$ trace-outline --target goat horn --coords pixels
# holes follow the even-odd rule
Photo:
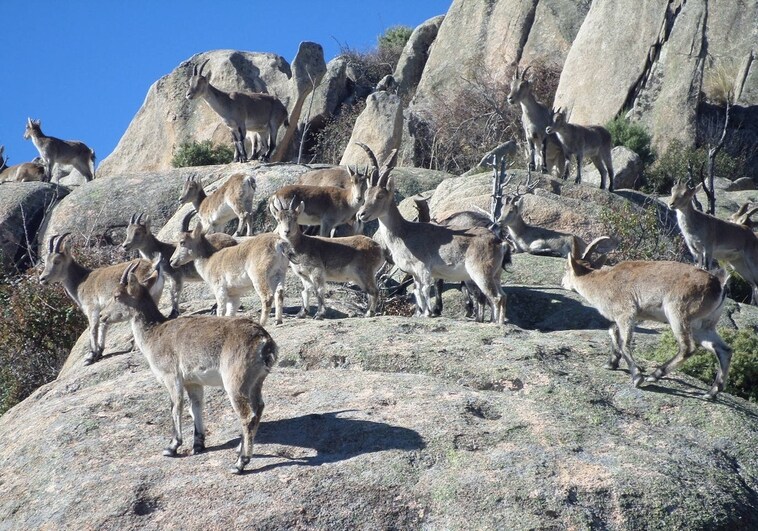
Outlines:
[[[521,79],[524,80],[528,71],[531,67],[531,65],[528,65],[523,71],[521,75]]]
[[[51,237],[48,241],[48,252],[53,254],[54,246],[55,239],[59,236],[56,234],[52,236]]]
[[[210,60],[211,59],[206,59],[201,65],[198,71],[198,75],[202,75],[203,71],[203,70],[206,65]]]
[[[137,223],[142,224],[143,222],[144,212],[143,212],[139,214],[136,220]]]
[[[287,208],[287,210],[293,210],[293,206],[295,202],[296,198],[296,197],[294,194],[290,202],[290,203]]]
[[[193,210],[191,210],[182,218],[181,223],[180,230],[183,232],[188,232],[189,230],[189,225],[191,218],[197,213]]]
[[[130,274],[138,267],[139,263],[137,260],[127,265],[119,281],[121,285],[127,285],[127,281]]]
[[[376,176],[377,181],[380,174],[379,164],[377,159],[375,155],[371,149],[365,144],[361,142],[356,142],[356,144],[364,150],[369,158],[373,166],[373,170],[372,175],[371,182],[372,186],[377,184],[374,182],[374,173]]]
[[[130,219],[129,224],[135,224],[136,220],[135,221],[136,213],[133,213]]]
[[[60,253],[61,251],[61,246],[64,239],[72,233],[68,232],[59,236],[55,243],[54,250],[55,253]]]
[[[397,159],[398,153],[398,149],[394,149],[390,154],[385,161],[385,163],[380,172],[379,184],[385,187],[390,173],[394,167]]]

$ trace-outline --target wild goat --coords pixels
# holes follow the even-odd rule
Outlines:
[[[581,256],[589,245],[581,237],[571,234],[551,229],[528,224],[523,220],[523,196],[517,187],[516,193],[507,197],[498,221],[499,225],[506,230],[517,251],[538,255],[560,257],[568,257],[574,248]],[[603,254],[611,251],[617,243],[609,237],[601,237],[591,242],[596,246],[603,244]],[[530,190],[530,186],[527,180],[527,190]]]
[[[646,378],[646,382],[656,382],[693,354],[698,344],[714,354],[718,360],[717,374],[712,386],[705,396],[711,398],[724,389],[727,379],[732,351],[719,336],[715,328],[723,309],[727,276],[723,270],[713,274],[683,263],[664,261],[649,262],[641,261],[627,261],[606,269],[595,269],[585,260],[594,249],[590,245],[582,256],[569,254],[567,271],[563,279],[563,287],[576,291],[603,316],[613,322],[609,330],[611,341],[611,356],[605,368],[616,370],[622,355],[629,368],[634,387],[642,383],[644,376],[635,362],[631,352],[633,331],[637,321],[645,319],[669,323],[679,346],[678,353]]]
[[[758,226],[758,222],[753,221],[750,217],[758,211],[758,206],[754,206],[750,208],[751,202],[747,202],[740,206],[737,212],[733,213],[730,217],[729,221],[736,224],[745,226],[754,231]]]
[[[175,245],[158,240],[152,233],[150,229],[150,220],[148,216],[133,214],[127,227],[126,234],[122,247],[125,251],[137,250],[142,258],[152,261],[156,254],[160,254],[161,258],[160,263],[162,270],[171,282],[171,295],[172,309],[170,317],[176,317],[179,313],[179,296],[185,281],[202,281],[193,264],[177,268],[172,267],[169,261],[175,250]],[[227,247],[237,245],[237,241],[231,236],[224,233],[216,233],[207,236],[211,246],[217,250]],[[187,232],[191,213],[182,220],[182,231]]]
[[[303,306],[298,314],[299,319],[305,317],[308,311],[309,297],[309,289],[314,291],[318,301],[318,307],[314,318],[322,319],[325,313],[324,298],[324,287],[326,281],[355,283],[368,294],[368,308],[365,316],[374,316],[380,293],[376,283],[376,274],[384,262],[383,252],[380,245],[371,239],[363,235],[335,238],[313,237],[302,234],[299,225],[299,219],[304,209],[303,202],[295,204],[294,199],[287,205],[282,204],[277,196],[273,196],[269,202],[269,209],[277,223],[276,230],[281,238],[289,244],[290,267],[301,280],[303,285],[302,296]]]
[[[262,139],[267,140],[268,150],[262,157],[265,161],[270,157],[276,146],[277,133],[281,125],[289,126],[287,110],[280,100],[274,96],[263,93],[257,93],[225,92],[212,85],[209,81],[211,74],[203,75],[203,70],[209,59],[199,67],[195,64],[186,97],[189,101],[199,96],[216,112],[231,131],[235,147],[235,161],[244,162],[248,160],[245,145],[245,141],[248,131],[259,133]]]
[[[170,263],[172,267],[178,268],[192,262],[200,275],[210,288],[216,299],[219,315],[235,316],[240,306],[240,296],[254,288],[260,299],[262,307],[259,323],[265,326],[273,303],[275,303],[276,324],[281,324],[284,293],[284,285],[288,261],[282,244],[275,233],[263,233],[244,240],[239,245],[217,250],[203,232],[202,223],[198,223],[193,230],[181,233],[175,250],[171,256]]]
[[[70,233],[52,236],[48,243],[48,251],[44,259],[44,269],[39,278],[41,284],[46,285],[55,282],[60,282],[68,295],[87,317],[90,335],[90,353],[85,357],[84,364],[89,365],[99,360],[103,354],[108,323],[99,322],[100,313],[112,296],[112,292],[119,281],[120,275],[126,265],[124,263],[92,270],[83,266],[76,261],[64,241]],[[144,279],[153,268],[152,264],[144,259],[130,262]],[[160,298],[163,286],[163,274],[158,274],[150,292],[156,303]],[[110,322],[126,320],[128,316],[114,313]]]
[[[46,181],[45,169],[43,165],[35,162],[23,163],[11,166],[7,166],[7,157],[3,157],[4,151],[4,146],[0,146],[0,182],[21,182]]]
[[[71,165],[89,181],[93,180],[95,176],[95,152],[80,141],[68,141],[44,135],[41,129],[41,121],[28,118],[26,127],[23,137],[32,141],[44,163],[48,182],[52,179],[54,168],[59,164]]]
[[[752,286],[752,304],[758,304],[758,238],[748,227],[723,220],[697,210],[692,205],[693,198],[702,185],[691,188],[684,182],[678,181],[672,188],[668,203],[669,207],[676,210],[678,223],[686,243],[698,266],[708,270],[713,259],[727,261],[743,279]]]
[[[194,426],[193,455],[205,451],[205,431],[202,416],[205,386],[223,386],[241,423],[242,438],[236,462],[231,469],[232,473],[241,474],[252,457],[253,443],[264,409],[261,386],[277,359],[277,345],[265,330],[251,319],[243,317],[225,318],[206,316],[191,316],[168,320],[161,314],[150,294],[158,280],[156,273],[141,283],[134,273],[134,265],[125,268],[100,319],[104,326],[117,319],[123,314],[128,314],[136,344],[144,355],[157,379],[165,385],[170,397],[173,426],[173,436],[169,444],[163,451],[164,456],[175,457],[182,442],[182,411],[185,390],[189,398]]]
[[[347,188],[340,188],[333,186],[289,185],[282,187],[273,194],[281,204],[295,204],[304,203],[304,208],[298,220],[299,225],[320,225],[319,235],[325,237],[331,236],[333,229],[340,225],[352,222],[355,218],[355,214],[363,203],[363,198],[366,188],[366,177],[348,169],[349,177]]]
[[[559,176],[564,177],[567,165],[563,147],[555,135],[546,132],[546,128],[551,124],[552,110],[547,106],[539,102],[535,97],[531,87],[531,80],[525,77],[531,66],[527,66],[520,75],[517,67],[512,80],[507,101],[511,104],[520,104],[522,111],[522,124],[529,151],[529,168],[536,169],[536,158],[538,157],[542,173],[547,173],[549,169],[556,168]]]
[[[381,169],[373,152],[365,145],[359,144],[366,152],[373,165],[371,185],[366,194],[366,200],[356,216],[364,223],[375,219],[379,220],[379,236],[390,251],[393,261],[400,269],[413,276],[419,313],[425,316],[431,316],[430,291],[435,278],[458,282],[473,281],[489,300],[497,323],[503,324],[505,318],[506,296],[500,284],[500,273],[505,254],[505,243],[490,232],[478,234],[467,231],[457,231],[433,224],[408,221],[400,213],[394,200],[394,181],[390,174],[397,156],[396,150],[389,156]]]
[[[600,173],[601,177],[600,189],[605,188],[606,178],[608,178],[608,191],[613,192],[614,173],[612,163],[611,150],[613,146],[611,136],[607,129],[601,126],[585,126],[568,123],[565,110],[559,109],[553,112],[551,124],[546,127],[546,133],[551,134],[555,133],[564,147],[568,158],[572,155],[576,156],[577,168],[576,184],[581,183],[581,173],[584,157],[590,158]]]
[[[181,203],[192,203],[201,221],[209,233],[216,232],[223,229],[226,223],[237,217],[238,225],[234,235],[239,237],[246,229],[246,235],[251,236],[253,232],[253,224],[252,217],[254,209],[253,200],[256,189],[255,177],[238,173],[231,176],[214,192],[209,197],[205,192],[201,183],[196,176],[187,177],[179,199]]]

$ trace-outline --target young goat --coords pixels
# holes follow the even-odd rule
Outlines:
[[[60,164],[71,165],[89,181],[93,180],[95,176],[95,152],[80,141],[68,141],[44,135],[41,129],[41,121],[28,118],[24,135],[24,139],[31,139],[46,167],[47,181],[51,180],[55,166]]]
[[[246,228],[246,236],[251,236],[253,232],[252,214],[254,209],[253,204],[253,199],[256,189],[256,183],[254,177],[241,174],[233,174],[214,192],[208,196],[205,192],[201,183],[196,176],[186,177],[179,201],[183,203],[192,203],[201,221],[210,233],[219,231],[230,221],[236,217],[238,221],[238,226],[234,235],[240,237]]]
[[[202,224],[198,223],[193,230],[180,234],[177,246],[170,259],[170,266],[176,269],[192,262],[199,274],[211,289],[215,296],[219,315],[235,316],[239,308],[241,295],[254,288],[261,301],[262,309],[259,323],[265,326],[273,303],[275,303],[276,324],[281,324],[284,293],[284,285],[288,262],[278,235],[273,233],[263,233],[244,240],[238,245],[218,250],[212,244],[203,232]]]
[[[758,238],[748,227],[723,220],[697,210],[692,205],[693,198],[702,185],[692,188],[679,180],[672,188],[668,203],[671,208],[676,210],[678,223],[686,243],[698,266],[708,270],[713,259],[727,261],[743,279],[752,286],[752,304],[758,304]]]
[[[164,384],[170,396],[173,427],[173,436],[169,444],[163,451],[163,456],[174,457],[182,443],[182,410],[185,390],[189,396],[194,427],[193,455],[205,450],[205,431],[202,416],[205,386],[220,386],[224,388],[241,423],[242,439],[237,460],[231,471],[240,475],[252,457],[253,440],[258,429],[264,408],[262,385],[276,361],[278,350],[276,344],[266,331],[252,320],[244,317],[226,318],[206,316],[191,316],[168,320],[161,314],[150,294],[158,280],[155,274],[141,283],[134,274],[134,266],[124,268],[119,281],[111,294],[110,303],[103,311],[100,320],[105,326],[125,313],[129,315],[136,344],[147,360],[158,381]]]
[[[304,203],[304,208],[298,220],[299,225],[320,225],[319,236],[326,237],[331,235],[333,229],[340,225],[352,222],[355,218],[355,214],[363,203],[363,198],[366,188],[366,176],[348,169],[348,185],[345,189],[333,186],[290,185],[280,188],[274,195],[282,205]]]
[[[547,126],[546,133],[551,134],[555,133],[564,147],[568,157],[575,155],[577,163],[577,175],[575,181],[576,185],[581,182],[581,173],[584,157],[590,158],[600,173],[601,179],[600,189],[605,188],[606,178],[608,178],[608,191],[613,192],[614,182],[613,184],[614,175],[611,152],[613,145],[611,136],[607,129],[601,126],[584,126],[568,123],[565,110],[558,109],[553,113],[551,125]]]
[[[57,282],[62,284],[67,294],[83,312],[88,320],[90,336],[90,351],[84,361],[84,365],[89,365],[99,360],[103,353],[107,328],[107,324],[99,321],[101,310],[108,302],[126,264],[119,264],[91,270],[78,263],[71,254],[67,246],[62,245],[69,233],[52,236],[48,244],[48,251],[44,259],[44,269],[39,278],[41,285]],[[153,267],[150,262],[142,259],[128,263],[135,266],[140,276],[145,277],[149,274]],[[163,274],[158,274],[150,292],[156,303],[160,298],[163,286]],[[111,322],[126,320],[128,316],[113,314]]]
[[[44,165],[33,162],[23,163],[11,166],[7,166],[7,157],[3,157],[4,151],[4,146],[0,146],[0,182],[21,182],[44,181],[46,180],[45,170]]]
[[[276,148],[277,133],[281,125],[289,126],[287,109],[277,97],[263,93],[257,93],[225,92],[212,85],[209,80],[211,74],[203,75],[203,70],[209,59],[199,67],[195,64],[186,97],[189,101],[199,96],[220,116],[231,132],[235,147],[235,161],[244,162],[248,160],[245,145],[245,141],[248,131],[259,133],[262,140],[267,140],[268,149],[261,159],[267,160]]]
[[[567,271],[563,279],[563,287],[576,291],[605,317],[613,322],[609,330],[611,341],[611,356],[605,368],[616,370],[621,356],[627,362],[634,387],[640,386],[644,378],[632,355],[631,347],[634,328],[638,320],[650,320],[669,323],[679,346],[678,353],[645,379],[649,382],[656,382],[693,354],[697,344],[714,354],[718,360],[717,374],[712,386],[705,397],[712,398],[725,387],[731,359],[731,350],[718,335],[715,328],[723,309],[727,276],[723,270],[719,270],[715,275],[686,264],[664,261],[653,262],[635,261],[623,262],[611,268],[595,269],[585,260],[594,249],[590,245],[580,259],[577,254],[569,254]]]
[[[555,134],[546,133],[546,128],[551,124],[552,110],[547,106],[539,102],[535,97],[531,87],[531,80],[527,79],[526,75],[530,67],[528,65],[520,75],[517,67],[512,80],[509,94],[507,99],[510,104],[520,104],[522,111],[522,124],[529,151],[529,168],[536,169],[536,155],[538,156],[541,171],[546,174],[549,169],[556,168],[559,176],[563,177],[566,169],[566,158],[563,147]]]
[[[305,317],[308,311],[309,289],[314,291],[318,301],[318,307],[314,317],[321,320],[325,312],[324,299],[324,287],[326,281],[341,282],[353,282],[368,293],[368,308],[365,316],[374,316],[380,293],[376,283],[376,274],[384,262],[382,247],[370,238],[361,235],[335,238],[313,237],[302,234],[298,223],[304,209],[303,202],[295,204],[293,199],[287,207],[281,203],[277,196],[272,196],[268,208],[278,224],[276,230],[282,239],[289,243],[290,268],[301,279],[303,286],[302,296],[303,306],[298,315],[299,319]]]
[[[179,296],[185,281],[202,281],[194,266],[189,265],[176,268],[172,267],[169,261],[175,250],[175,245],[158,240],[152,233],[150,229],[150,219],[142,214],[133,214],[126,230],[126,237],[121,247],[126,251],[137,250],[142,258],[152,261],[156,254],[160,254],[161,258],[160,263],[162,270],[171,282],[171,293],[172,310],[169,317],[176,317],[179,313]],[[224,233],[208,234],[208,242],[217,250],[235,245],[239,243],[231,236]],[[192,212],[182,220],[182,232],[188,231],[188,225]]]
[[[457,282],[473,281],[486,296],[494,309],[495,321],[502,325],[505,319],[506,296],[500,284],[500,275],[507,244],[490,232],[457,231],[434,224],[408,221],[401,215],[394,200],[394,181],[390,175],[397,154],[396,150],[390,155],[381,170],[373,152],[365,145],[359,144],[367,153],[374,167],[371,186],[367,192],[365,202],[357,214],[358,219],[364,223],[375,219],[379,220],[378,236],[390,251],[393,261],[400,269],[413,276],[419,313],[425,316],[431,316],[433,311],[430,299],[430,291],[435,278]]]

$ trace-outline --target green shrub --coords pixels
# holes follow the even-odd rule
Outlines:
[[[199,142],[185,142],[179,145],[175,152],[171,162],[173,167],[179,168],[184,167],[227,164],[233,161],[234,153],[232,148],[225,145],[213,146],[210,140]]]
[[[688,178],[688,168],[692,166],[695,179],[699,179],[699,172],[701,168],[707,173],[707,165],[708,151],[707,147],[694,148],[690,146],[685,146],[680,140],[673,140],[663,153],[645,174],[645,184],[643,188],[646,192],[664,194],[668,193],[675,180]],[[722,150],[715,158],[714,176],[732,179],[742,176],[745,163],[744,157],[735,157]]]
[[[758,402],[758,335],[755,331],[747,329],[720,329],[719,333],[724,340],[733,350],[732,361],[725,391],[753,402]],[[715,378],[717,361],[713,354],[700,349],[677,369],[710,385]],[[676,353],[678,348],[673,335],[669,330],[662,334],[659,344],[649,356],[649,360],[662,363],[668,360]]]
[[[603,227],[604,233],[617,239],[619,243],[616,249],[610,255],[611,261],[634,260],[676,260],[680,258],[682,246],[681,237],[673,227],[670,231],[666,230],[659,217],[659,212],[655,204],[651,203],[641,210],[630,203],[624,202],[621,206],[607,207],[602,210],[599,217]]]
[[[36,272],[31,270],[19,276],[0,278],[0,414],[5,413],[8,409],[28,396],[40,386],[56,378],[61,367],[78,337],[87,327],[86,318],[67,296],[61,286],[40,286]]]
[[[651,136],[643,126],[637,123],[636,124],[621,116],[619,116],[607,123],[606,127],[611,134],[614,146],[624,146],[638,154],[642,160],[645,167],[653,163],[656,157],[651,144],[652,140]]]
[[[383,34],[378,37],[378,50],[389,57],[396,55],[398,59],[405,45],[413,32],[413,28],[401,25],[397,25],[389,28]],[[396,65],[397,59],[394,60]]]

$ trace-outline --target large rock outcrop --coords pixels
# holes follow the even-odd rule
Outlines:
[[[170,416],[165,392],[138,352],[129,352],[127,324],[115,325],[105,359],[88,368],[76,363],[0,419],[0,518],[8,528],[64,527],[109,529],[166,527],[347,528],[591,528],[646,529],[650,528],[749,529],[758,525],[758,460],[754,445],[758,424],[758,407],[725,394],[715,404],[698,400],[693,394],[706,386],[680,374],[644,389],[633,389],[626,373],[605,371],[606,330],[564,328],[546,333],[509,325],[504,328],[442,318],[433,320],[387,317],[315,321],[290,318],[270,331],[280,346],[280,363],[264,385],[265,408],[249,473],[231,478],[227,471],[239,440],[239,425],[222,390],[206,392],[207,453],[191,457],[185,447],[176,459],[162,457],[161,450],[170,436]],[[559,292],[546,291],[545,302],[556,313],[572,315],[581,304]],[[534,300],[510,287],[511,304]]]
[[[302,74],[294,78],[289,63],[277,54],[224,50],[219,50],[201,53],[180,64],[175,70],[152,85],[143,104],[114,151],[101,163],[97,174],[103,176],[148,171],[158,171],[172,168],[170,162],[176,147],[183,142],[209,140],[216,144],[231,144],[230,133],[218,116],[202,99],[187,100],[185,96],[193,66],[209,60],[206,70],[211,72],[211,83],[224,91],[265,92],[279,97],[291,113],[298,100],[303,100],[302,92],[309,89],[310,81],[305,73],[308,69],[318,82],[325,69],[322,52],[320,61],[313,59],[315,46],[301,46]],[[285,134],[282,127],[279,132],[279,139]]]
[[[414,98],[414,105],[433,105],[441,96],[452,101],[458,93],[471,89],[467,81],[485,73],[487,78],[507,83],[506,74],[514,64],[538,61],[561,66],[575,36],[589,7],[589,3],[566,0],[531,0],[527,2],[516,0],[455,0],[448,11],[433,44]]]
[[[365,152],[356,142],[362,142],[370,147],[381,165],[393,149],[399,149],[402,135],[403,117],[402,100],[396,95],[381,90],[370,95],[366,100],[366,106],[357,119],[352,132],[351,137],[340,161],[340,165],[360,165],[371,164]]]
[[[48,183],[36,182],[20,183],[8,182],[2,184],[0,188],[0,271],[12,272],[17,266],[29,265],[37,255],[37,233],[46,216],[49,216],[56,203],[66,196],[70,192],[66,188]],[[44,244],[44,239],[39,242]]]
[[[429,50],[436,37],[445,15],[439,15],[428,20],[416,27],[409,38],[403,50],[393,73],[394,80],[397,85],[397,94],[402,95],[413,94],[422,76],[429,54]]]
[[[758,17],[758,1],[734,2],[714,0],[675,1],[669,2],[626,0],[601,0],[593,2],[567,57],[554,103],[571,110],[571,120],[577,123],[602,124],[619,114],[631,110],[631,115],[649,128],[655,144],[661,149],[677,138],[688,144],[694,143],[701,92],[705,91],[704,81],[722,71],[736,80],[736,102],[742,105],[755,105],[758,101],[758,77],[753,59],[758,52],[755,21]]]

